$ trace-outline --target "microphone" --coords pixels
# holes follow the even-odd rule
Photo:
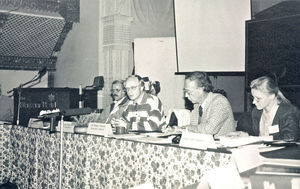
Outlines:
[[[63,111],[62,112],[63,115],[66,116],[72,116],[83,115],[92,113],[92,109],[88,107],[86,108],[81,108],[67,109]]]
[[[40,79],[41,78],[47,73],[47,68],[45,65],[41,70],[39,70],[38,74]]]

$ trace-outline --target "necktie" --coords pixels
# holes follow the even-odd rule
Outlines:
[[[199,117],[202,117],[203,113],[203,109],[201,105],[199,107]]]
[[[110,112],[114,109],[115,103],[112,103],[110,108]]]

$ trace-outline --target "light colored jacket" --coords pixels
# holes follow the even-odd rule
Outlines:
[[[199,124],[197,125],[192,125],[188,127],[188,130],[193,132],[197,132],[206,134],[210,134],[216,136],[220,136],[225,135],[230,132],[235,131],[235,127],[233,114],[231,106],[229,102],[226,97],[220,94],[216,93],[209,92],[203,109],[203,113],[199,120]]]

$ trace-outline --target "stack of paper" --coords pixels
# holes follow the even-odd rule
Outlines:
[[[171,144],[172,142],[172,140],[174,136],[172,137],[164,138],[150,137],[138,138],[134,140],[136,141],[148,143],[163,144]]]
[[[134,139],[147,137],[142,135],[136,134],[130,133],[132,134],[115,134],[107,136],[110,137],[118,139]]]
[[[272,136],[270,137],[258,137],[254,136],[242,137],[232,137],[220,136],[220,144],[224,146],[225,147],[236,147],[250,144],[257,143],[265,141],[269,141],[272,140]]]

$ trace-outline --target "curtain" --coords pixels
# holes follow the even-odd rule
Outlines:
[[[144,37],[171,37],[175,36],[174,25],[173,2],[172,0],[132,0],[131,8],[131,12],[133,19],[131,30],[133,38]]]

